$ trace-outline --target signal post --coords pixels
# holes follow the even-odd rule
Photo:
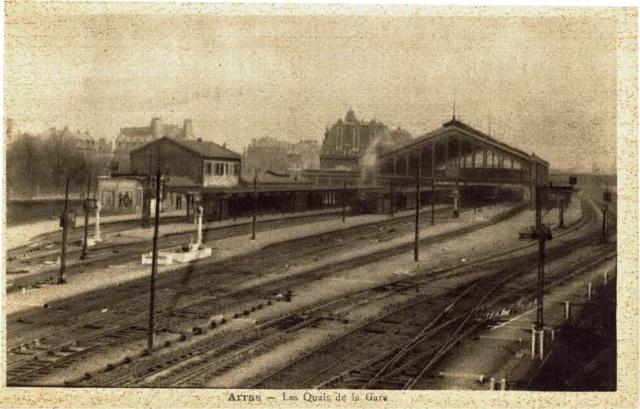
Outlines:
[[[541,195],[545,192],[553,190],[553,186],[536,186],[536,197],[535,226],[532,226],[526,231],[519,233],[519,240],[538,240],[538,246],[537,289],[536,325],[532,330],[532,359],[536,354],[537,349],[541,359],[543,359],[544,349],[543,351],[544,339],[544,306],[543,302],[544,292],[544,276],[545,254],[545,246],[547,240],[552,240],[551,227],[542,223],[542,202]],[[536,342],[536,336],[538,336],[538,342]]]

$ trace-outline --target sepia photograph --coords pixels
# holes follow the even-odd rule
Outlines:
[[[1,399],[10,407],[381,407],[513,407],[638,407],[638,236],[637,7],[474,7],[470,6],[8,1],[4,3],[2,317]]]

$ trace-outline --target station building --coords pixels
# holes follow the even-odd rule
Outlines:
[[[195,140],[184,140],[165,137],[148,143],[131,151],[130,155],[131,169],[131,174],[154,174],[158,166],[162,174],[166,179],[164,185],[166,191],[163,195],[168,201],[168,205],[180,209],[184,207],[188,209],[196,203],[201,203],[209,214],[220,212],[220,200],[213,195],[204,200],[203,191],[209,188],[231,189],[236,188],[240,185],[241,163],[241,155],[231,151],[225,147],[210,141],[205,141],[199,138]]]
[[[187,218],[195,205],[203,205],[205,221],[251,216],[256,199],[259,213],[284,213],[340,207],[345,203],[353,203],[368,194],[375,212],[386,213],[391,208],[398,210],[414,206],[416,178],[420,179],[422,203],[435,202],[446,203],[457,190],[464,196],[464,190],[471,197],[492,197],[500,189],[522,190],[524,198],[534,202],[536,187],[548,183],[548,163],[539,157],[508,145],[454,118],[437,129],[415,139],[403,137],[395,144],[388,131],[382,144],[372,129],[384,130],[384,126],[358,121],[351,109],[343,122],[339,121],[325,137],[320,158],[322,169],[308,169],[290,173],[263,171],[241,177],[242,156],[210,141],[176,139],[164,136],[130,151],[131,172],[134,176],[149,175],[146,184],[150,187],[151,176],[158,166],[166,179],[163,183],[165,207],[186,208]]]

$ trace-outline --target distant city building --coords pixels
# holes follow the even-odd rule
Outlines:
[[[319,167],[319,155],[320,149],[316,140],[304,140],[294,143],[283,141],[268,137],[263,137],[258,139],[253,138],[251,143],[247,148],[245,156],[244,168],[248,175],[256,170],[263,171],[285,172],[305,169],[311,169]]]
[[[390,136],[393,143],[395,145],[401,144],[409,141],[412,139],[412,135],[407,131],[399,127],[390,132]]]
[[[5,122],[5,143],[8,144],[12,143],[19,132],[17,129],[16,123],[13,119],[7,118]]]
[[[340,119],[325,131],[325,137],[322,145],[320,157],[320,169],[359,170],[361,159],[368,149],[380,149],[411,140],[411,136],[407,131],[400,128],[390,132],[388,127],[381,122],[371,121],[362,121],[357,119],[353,110],[349,109],[344,119]]]
[[[97,141],[90,135],[88,131],[82,132],[78,129],[75,133],[69,130],[68,126],[64,126],[63,130],[58,130],[54,127],[47,129],[42,136],[46,139],[54,139],[66,144],[74,149],[85,153],[94,154],[98,156],[109,156],[112,151],[112,145],[105,138],[101,138]]]
[[[319,162],[320,147],[317,140],[303,140],[291,145],[287,155],[287,160],[288,170],[318,169],[320,161]]]
[[[111,165],[111,171],[126,172],[129,170],[129,153],[136,148],[163,137],[168,137],[177,140],[194,140],[193,125],[192,120],[185,119],[182,126],[171,124],[165,124],[160,117],[154,117],[151,121],[150,126],[144,127],[129,127],[121,128],[115,142],[115,147],[114,156]]]

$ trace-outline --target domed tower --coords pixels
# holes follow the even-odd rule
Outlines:
[[[351,107],[350,107],[345,117],[345,122],[357,122],[354,112]]]

